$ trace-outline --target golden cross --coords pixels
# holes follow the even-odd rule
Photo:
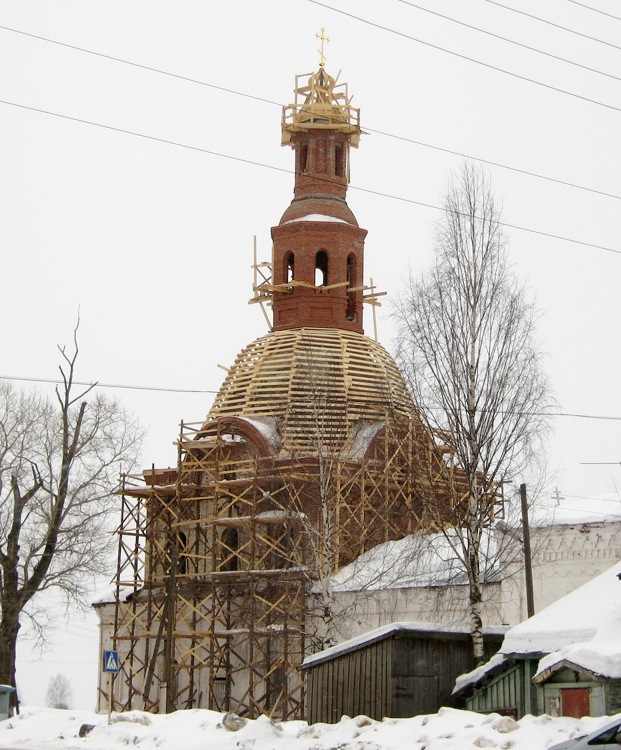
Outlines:
[[[324,43],[330,41],[330,38],[326,34],[324,27],[322,27],[320,31],[316,33],[315,37],[321,41],[321,49],[317,50],[320,54],[320,62],[319,64],[320,68],[324,68],[325,64],[326,58],[324,54]]]

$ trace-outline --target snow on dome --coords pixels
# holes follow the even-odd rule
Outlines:
[[[280,439],[276,422],[273,418],[269,417],[258,418],[240,417],[240,419],[255,428],[266,440],[269,444],[277,446],[280,442]]]
[[[343,219],[328,215],[322,214],[312,213],[314,214],[308,214],[301,217],[292,219],[283,223],[288,224],[305,221],[322,222],[329,222],[348,223]]]

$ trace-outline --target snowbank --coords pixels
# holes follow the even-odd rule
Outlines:
[[[108,725],[106,716],[87,712],[26,708],[21,715],[0,723],[0,747],[4,750],[31,748],[50,750],[115,750],[133,746],[146,749],[213,750],[407,750],[468,750],[472,748],[510,748],[514,750],[542,750],[565,739],[595,730],[609,721],[607,717],[576,719],[527,716],[518,722],[495,714],[485,715],[445,708],[436,714],[405,719],[386,719],[379,723],[366,717],[344,718],[335,725],[319,724],[310,726],[301,721],[276,723],[265,717],[244,722],[239,731],[230,731],[223,725],[223,715],[215,712],[195,709],[161,716],[136,711],[112,715],[112,723]],[[93,725],[92,730],[82,739],[79,735],[82,725]]]

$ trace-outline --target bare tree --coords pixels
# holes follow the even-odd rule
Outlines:
[[[492,519],[494,503],[501,483],[518,478],[541,456],[541,443],[548,427],[546,408],[551,402],[548,382],[542,370],[542,357],[535,340],[535,309],[508,264],[500,214],[485,173],[467,163],[449,184],[444,203],[444,214],[436,229],[435,259],[423,279],[412,279],[396,306],[399,359],[425,422],[447,449],[447,460],[458,467],[465,481],[453,486],[452,508],[453,516],[450,538],[467,574],[474,662],[484,661],[482,630],[481,544],[484,531]],[[437,509],[438,518],[446,529],[447,519],[445,509]]]
[[[92,393],[92,387],[77,390],[74,378],[78,351],[76,326],[72,352],[60,347],[62,383],[56,389],[56,404],[36,393],[19,392],[6,382],[0,386],[0,683],[15,685],[17,640],[21,618],[25,616],[42,632],[46,624],[45,613],[37,609],[33,600],[39,592],[55,588],[63,593],[67,601],[82,602],[87,593],[88,577],[105,569],[114,546],[110,525],[111,514],[117,507],[116,491],[121,468],[130,470],[137,458],[142,432],[135,418],[126,412],[118,402]]]
[[[49,708],[62,709],[66,710],[71,708],[72,698],[72,692],[70,683],[67,677],[62,674],[56,674],[49,682],[47,692],[47,697],[46,701]]]
[[[406,492],[394,494],[384,486],[382,474],[395,474],[395,467],[409,451],[399,454],[399,441],[411,427],[408,417],[396,407],[388,383],[376,383],[376,402],[355,421],[347,422],[347,400],[345,392],[335,385],[334,371],[309,346],[301,376],[306,390],[305,459],[295,470],[296,482],[285,481],[291,489],[286,498],[286,507],[295,511],[298,517],[298,543],[291,548],[289,563],[305,571],[308,590],[305,615],[307,640],[313,650],[323,649],[350,637],[352,629],[360,625],[360,612],[378,598],[378,593],[389,580],[392,586],[414,566],[413,561],[421,550],[414,551],[415,544],[398,556],[391,552],[397,547],[381,543],[388,539],[396,540],[406,536],[413,523],[402,514]],[[342,596],[344,590],[356,592],[352,597]]]

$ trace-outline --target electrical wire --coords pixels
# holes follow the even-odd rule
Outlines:
[[[198,394],[215,394],[219,391],[214,390],[196,389],[186,389],[151,386],[142,386],[122,384],[112,384],[108,383],[79,381],[74,380],[73,383],[82,386],[116,389],[141,390],[147,391]],[[21,376],[0,375],[0,380],[31,382],[36,383],[62,384],[62,379],[44,378],[37,378]]]
[[[369,20],[329,5],[318,0],[306,0],[308,2],[361,22],[372,27],[383,30],[398,36],[449,54],[459,58],[532,84],[611,110],[621,112],[621,108],[560,88],[502,68],[423,40],[400,31]],[[492,3],[493,0],[486,0]]]
[[[98,382],[72,381],[77,385],[103,388],[137,390],[159,392],[182,393],[217,394],[217,390],[193,389],[187,389],[168,387],[145,386],[141,385],[113,384]],[[598,420],[621,421],[621,416],[596,415],[580,413],[566,412],[533,412],[532,416],[565,417]],[[59,379],[20,376],[0,375],[0,380],[17,381],[26,382],[59,384],[63,381]],[[510,414],[515,414],[518,412],[510,412]]]
[[[591,72],[619,81],[621,81],[621,77],[615,75],[568,59],[534,47],[467,23],[416,4],[408,0],[396,0],[403,4],[452,22],[464,27],[522,48]]]
[[[567,1],[584,8],[616,20],[621,21],[621,18],[601,10],[585,4],[577,1],[578,0],[567,0]]]
[[[294,170],[267,164],[248,159],[166,139],[88,120],[4,100],[0,100],[0,104],[3,104],[60,118],[113,131],[202,153],[287,174],[296,175]],[[621,250],[579,240],[498,220],[497,225],[529,233],[621,255]],[[439,211],[444,211],[443,207],[409,198],[350,184],[349,189]]]
[[[621,196],[596,189],[583,186],[577,184],[543,175],[519,168],[488,160],[480,157],[476,157],[460,152],[418,141],[410,138],[371,128],[365,125],[363,131],[410,143],[449,154],[476,161],[480,163],[495,167],[500,168],[569,187],[597,194],[618,200],[621,200]]]
[[[608,499],[600,497],[585,496],[581,496],[563,493],[561,499],[569,498],[590,500],[597,501],[605,500],[608,502],[619,502],[621,505],[621,499],[617,498]],[[554,499],[554,494],[550,496]]]
[[[174,146],[218,157],[291,175],[296,175],[293,170],[207,149],[118,127],[50,111],[5,100],[0,100],[1,104],[39,113],[124,134]],[[502,221],[495,222],[500,226],[578,245],[621,255],[621,250],[555,234]],[[444,208],[436,205],[401,196],[350,184],[349,189],[442,212]],[[318,176],[314,179],[321,180]]]
[[[487,2],[507,10],[533,19],[551,26],[593,41],[616,49],[621,50],[621,46],[617,45],[583,33],[555,23],[526,12],[506,5],[496,0],[485,0]]]
[[[283,105],[279,102],[266,98],[175,73],[81,47],[6,26],[0,25],[0,29],[36,39],[67,48],[166,76],[210,88],[227,93],[276,106],[280,109]],[[615,199],[621,201],[621,196],[597,189],[562,180],[523,169],[426,143],[407,137],[376,129],[365,125],[365,132],[372,133],[385,137],[394,139],[468,159],[535,178]]]
[[[78,51],[95,56],[132,66],[144,70],[222,91],[228,93],[238,94],[240,93],[228,88],[171,72],[131,61],[71,44],[17,29],[8,26],[0,25],[0,29]],[[278,102],[246,93],[242,96],[262,102],[274,105],[281,106]]]
[[[549,510],[553,520],[557,512],[573,512],[582,514],[586,513],[593,516],[601,516],[610,519],[611,513],[603,511],[597,511],[590,509],[585,510],[584,508],[575,508],[563,505],[558,505]],[[615,519],[618,514],[614,514]],[[576,520],[580,523],[580,518]]]

